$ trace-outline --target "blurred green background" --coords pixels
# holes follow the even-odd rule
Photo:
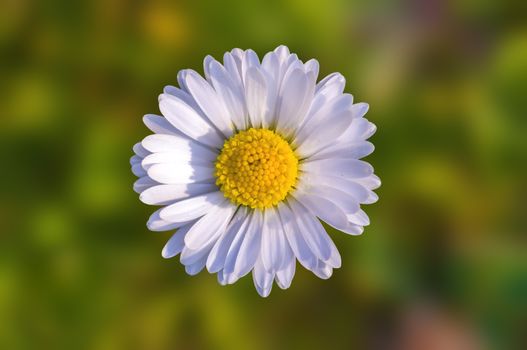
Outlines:
[[[511,0],[304,1],[223,1],[147,2],[118,0],[78,1],[1,0],[0,9],[0,148],[2,156],[0,180],[0,349],[298,349],[525,349],[527,317],[527,2]],[[221,287],[210,274],[188,277],[177,260],[163,260],[159,254],[170,233],[149,233],[144,224],[154,208],[141,204],[132,189],[134,179],[129,166],[132,145],[149,133],[140,120],[144,113],[158,113],[157,98],[164,85],[175,84],[177,71],[186,67],[201,70],[202,59],[209,53],[218,58],[234,47],[253,48],[261,55],[283,43],[303,59],[319,58],[322,76],[338,70],[348,79],[347,90],[359,101],[371,103],[368,118],[379,127],[372,140],[377,151],[368,158],[383,181],[379,203],[365,207],[373,222],[359,238],[331,232],[343,258],[343,266],[326,282],[299,267],[291,288],[285,292],[275,287],[269,299],[259,298],[248,276],[233,286]]]

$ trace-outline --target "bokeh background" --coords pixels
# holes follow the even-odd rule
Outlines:
[[[512,0],[406,0],[248,1],[244,0],[149,2],[117,0],[59,1],[2,0],[0,4],[0,153],[0,349],[402,349],[418,350],[525,349],[527,345],[527,2]],[[291,288],[285,292],[275,287],[269,299],[258,297],[248,276],[235,285],[221,288],[210,274],[188,277],[177,260],[163,260],[159,254],[170,233],[150,233],[144,225],[153,208],[140,203],[132,188],[134,177],[128,168],[132,145],[149,133],[140,121],[143,114],[158,112],[157,97],[164,85],[175,84],[177,71],[185,67],[199,70],[206,53],[221,59],[222,53],[235,47],[253,48],[261,55],[280,44],[286,44],[303,59],[319,58],[322,76],[338,70],[347,77],[347,89],[357,100],[370,103],[369,119],[377,125],[376,152],[368,158],[383,181],[379,202],[366,208],[372,223],[359,238],[331,232],[343,256],[343,266],[326,282],[299,267]]]

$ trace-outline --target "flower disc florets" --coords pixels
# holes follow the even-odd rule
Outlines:
[[[272,130],[250,128],[234,135],[225,142],[215,164],[216,183],[227,198],[239,205],[244,205],[252,208],[263,209],[276,205],[285,198],[294,185],[298,174],[298,160],[288,142]]]

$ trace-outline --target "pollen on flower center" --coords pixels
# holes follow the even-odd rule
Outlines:
[[[215,164],[216,183],[226,197],[236,204],[243,205],[253,208],[264,209],[276,205],[285,198],[296,182],[298,171],[298,159],[287,141],[271,130],[250,128],[234,135],[225,142]]]

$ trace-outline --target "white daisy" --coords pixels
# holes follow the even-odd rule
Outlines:
[[[312,59],[304,63],[284,45],[265,55],[261,62],[254,51],[235,49],[224,54],[223,65],[208,55],[204,61],[205,80],[194,70],[181,70],[178,75],[179,87],[167,86],[158,99],[162,116],[146,115],[143,122],[154,133],[133,147],[135,154],[131,159],[133,173],[139,177],[133,187],[145,204],[163,206],[151,215],[146,226],[153,231],[176,231],[162,250],[163,257],[170,258],[179,254],[188,274],[195,275],[205,268],[211,273],[217,273],[220,285],[231,284],[252,271],[254,283],[259,294],[264,297],[269,295],[274,281],[283,289],[290,287],[297,262],[324,280],[330,277],[333,269],[342,266],[339,252],[319,220],[345,233],[358,236],[370,221],[359,205],[375,202],[378,198],[372,191],[381,184],[371,165],[359,159],[371,153],[375,148],[367,139],[376,131],[375,126],[364,118],[369,106],[364,103],[353,103],[352,95],[344,93],[345,79],[340,73],[333,73],[316,83],[319,67],[318,61]]]

